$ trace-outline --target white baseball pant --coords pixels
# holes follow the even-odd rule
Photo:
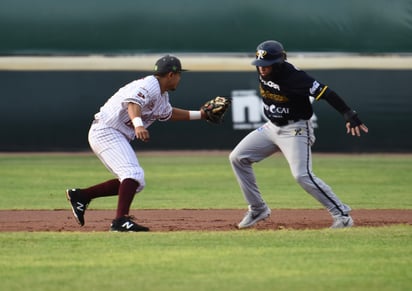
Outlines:
[[[130,142],[125,135],[113,128],[107,127],[103,124],[99,123],[93,123],[90,129],[88,138],[90,146],[93,151],[109,171],[115,175],[119,180],[121,182],[126,179],[130,178],[138,182],[139,186],[136,191],[136,193],[142,191],[145,186],[144,171],[138,161],[136,154],[131,145]]]

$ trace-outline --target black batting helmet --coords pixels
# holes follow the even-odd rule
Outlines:
[[[261,67],[270,66],[279,63],[283,63],[286,59],[286,54],[284,50],[283,46],[280,42],[273,40],[268,40],[261,43],[257,46],[256,53],[256,59],[252,63],[253,65],[258,66],[263,66]]]

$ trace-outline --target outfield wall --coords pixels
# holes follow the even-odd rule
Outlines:
[[[89,57],[37,58],[17,57],[0,59],[0,151],[69,151],[88,150],[87,132],[95,112],[120,86],[148,74],[159,55],[144,55],[132,57],[107,57],[97,56]],[[314,107],[317,120],[315,152],[410,152],[412,148],[412,137],[408,133],[412,124],[412,94],[410,88],[412,72],[412,57],[387,56],[371,57],[351,55],[335,56],[312,56],[291,54],[290,61],[308,72],[340,93],[351,106],[358,111],[371,132],[361,138],[346,136],[342,117],[324,101],[316,102]],[[146,144],[134,142],[135,146],[142,150],[195,149],[231,149],[246,134],[264,121],[258,109],[260,100],[256,92],[258,84],[254,67],[250,65],[251,58],[243,55],[231,56],[211,56],[190,54],[180,56],[184,67],[191,70],[184,73],[179,89],[171,94],[171,102],[177,107],[196,109],[206,100],[217,95],[232,96],[233,104],[222,126],[213,126],[203,121],[155,123],[150,129],[152,140]]]
[[[67,1],[45,0],[0,0],[0,55],[89,54],[131,54],[165,52],[239,52],[248,53],[253,52],[257,44],[266,39],[275,39],[281,41],[289,52],[345,52],[368,53],[412,53],[412,1],[408,0],[310,0],[198,0],[194,1],[182,0],[169,1],[165,0],[138,1],[134,0],[75,0]]]

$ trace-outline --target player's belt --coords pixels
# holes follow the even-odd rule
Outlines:
[[[296,119],[292,120],[286,120],[270,121],[274,124],[279,127],[284,126],[295,123],[296,122],[300,120],[301,119]]]
[[[128,127],[134,128],[134,127],[131,121],[127,121],[129,122],[125,122],[125,125],[130,126]],[[92,124],[98,124],[100,122],[99,119],[94,119],[92,122]]]

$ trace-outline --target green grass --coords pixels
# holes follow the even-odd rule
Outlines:
[[[0,233],[1,250],[0,257],[0,277],[3,290],[116,290],[227,290],[409,290],[412,280],[410,265],[412,258],[412,233],[410,225],[378,228],[357,228],[345,230],[263,231],[147,233],[124,234],[120,233]]]
[[[245,203],[229,164],[227,155],[212,152],[209,156],[203,154],[196,156],[180,154],[167,156],[142,154],[139,160],[145,171],[147,187],[135,199],[133,208],[179,208],[245,208]],[[1,192],[0,209],[55,209],[68,208],[64,196],[64,189],[74,187],[86,187],[113,178],[93,154],[63,155],[55,154],[51,155],[43,154],[38,155],[22,154],[4,155],[0,156],[0,186]],[[315,155],[313,163],[314,173],[331,186],[339,197],[354,208],[412,208],[412,197],[409,183],[412,179],[412,155]],[[259,186],[265,199],[272,208],[320,208],[319,204],[299,187],[292,178],[287,164],[283,156],[278,154],[259,163],[254,166]],[[94,200],[90,208],[101,209],[110,209],[115,207],[117,198],[112,197]]]
[[[135,233],[131,234],[96,232],[84,233],[0,232],[0,274],[1,290],[101,290],[169,290],[208,290],[409,290],[412,283],[411,263],[412,259],[412,226],[399,226],[369,228],[363,227],[340,230],[300,230],[260,231]],[[207,156],[180,155],[176,156],[141,155],[140,161],[146,172],[147,187],[135,200],[133,208],[246,208],[226,156],[212,153]],[[63,191],[68,187],[85,187],[113,178],[92,154],[67,155],[59,154],[1,154],[0,159],[0,209],[68,209]],[[412,155],[314,155],[314,172],[333,187],[339,197],[354,208],[412,208],[410,185],[412,174]],[[318,204],[293,181],[283,156],[278,155],[255,165],[258,181],[264,197],[272,208],[321,208]],[[115,209],[116,201],[114,197],[98,199],[91,204],[91,208]]]

